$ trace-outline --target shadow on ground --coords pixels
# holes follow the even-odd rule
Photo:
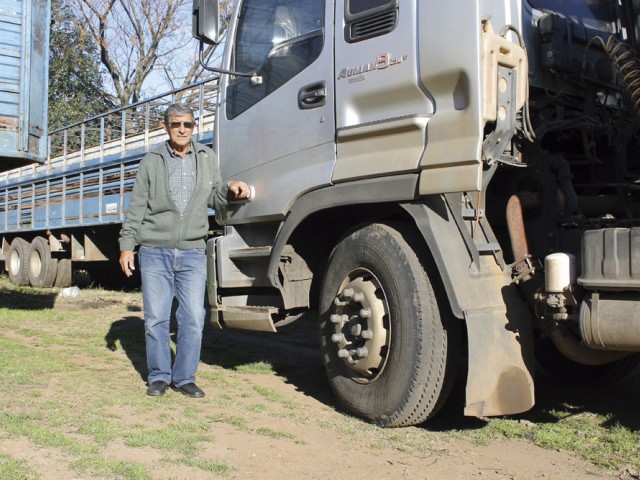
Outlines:
[[[313,398],[326,405],[337,407],[326,377],[320,354],[319,341],[319,331],[317,327],[315,314],[309,314],[274,333],[214,329],[207,320],[205,325],[201,358],[203,362],[212,365],[218,365],[226,369],[234,369],[243,365],[261,362],[271,365],[276,374],[284,379],[287,383],[295,386],[298,391]]]
[[[557,423],[558,419],[588,413],[600,415],[607,419],[600,425],[608,428],[618,425],[633,431],[640,431],[640,418],[637,413],[636,400],[640,394],[640,365],[626,377],[614,383],[600,385],[561,381],[555,379],[541,370],[537,371],[535,377],[535,389],[536,403],[530,411],[505,418],[528,421],[534,423]],[[481,429],[488,422],[480,418],[464,416],[464,382],[466,373],[462,373],[458,379],[449,400],[437,416],[425,425],[426,429],[436,431],[465,430]]]
[[[147,381],[148,372],[146,363],[146,359],[144,322],[142,318],[138,316],[127,316],[112,323],[110,329],[105,337],[106,347],[110,350],[114,351],[118,349],[118,342],[130,361],[132,365],[143,381]]]
[[[42,293],[34,294],[33,292],[23,293],[17,291],[2,289],[0,289],[0,308],[4,308],[20,310],[36,310],[49,309],[54,308],[57,296],[57,293]]]
[[[261,362],[271,365],[275,373],[304,394],[312,397],[325,404],[334,406],[334,401],[325,374],[320,355],[316,326],[312,319],[304,318],[276,334],[259,332],[214,329],[207,318],[203,334],[201,361],[206,364],[233,370],[241,366]],[[113,350],[121,347],[142,380],[146,382],[148,374],[146,362],[144,322],[141,316],[127,316],[112,323],[110,328],[104,339],[108,349]],[[171,330],[174,341],[176,329],[175,318],[172,318]]]
[[[293,324],[281,329],[277,334],[234,330],[217,330],[207,321],[204,329],[201,361],[209,365],[215,365],[232,370],[244,365],[261,362],[271,365],[276,374],[295,386],[298,391],[315,399],[324,404],[340,410],[328,384],[320,354],[318,332],[315,315],[309,314]],[[508,417],[538,423],[555,423],[559,418],[590,412],[607,418],[602,426],[609,427],[619,425],[634,431],[640,429],[640,418],[637,414],[636,399],[640,393],[640,366],[626,378],[615,384],[603,385],[572,384],[555,380],[541,371],[536,373],[536,405],[529,412]],[[143,381],[147,379],[144,339],[144,321],[138,316],[129,316],[114,322],[105,338],[107,348],[113,349],[118,341]],[[463,416],[464,406],[466,370],[462,368],[448,401],[436,417],[429,421],[423,428],[433,431],[469,430],[482,429],[487,423],[485,419]]]

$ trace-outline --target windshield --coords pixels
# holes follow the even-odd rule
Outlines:
[[[611,0],[529,0],[530,5],[536,9],[545,12],[556,12],[576,22],[592,28],[613,33],[615,24],[615,16],[614,7]]]

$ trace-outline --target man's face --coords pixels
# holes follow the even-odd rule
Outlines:
[[[190,115],[186,114],[187,115],[175,115],[170,117],[170,121],[165,126],[170,138],[170,141],[174,149],[180,150],[189,145],[194,127],[194,120]]]

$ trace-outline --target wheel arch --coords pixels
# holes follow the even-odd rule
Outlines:
[[[448,266],[447,255],[428,226],[428,216],[423,207],[415,208],[410,207],[417,197],[418,176],[410,174],[381,179],[370,179],[362,181],[338,184],[328,188],[311,192],[301,197],[295,204],[278,230],[273,246],[267,272],[270,283],[285,295],[279,273],[279,260],[285,246],[290,243],[306,261],[314,276],[311,289],[315,292],[325,266],[322,260],[328,258],[330,252],[340,238],[359,225],[374,221],[403,223],[416,231],[434,260],[452,310],[456,318],[463,318],[463,307],[456,289],[455,272],[452,267]],[[311,249],[304,247],[311,244]],[[438,203],[435,199],[433,205]]]
[[[409,202],[417,198],[417,188],[418,176],[411,174],[387,178],[371,179],[343,183],[305,194],[295,203],[278,230],[273,244],[267,272],[267,276],[271,285],[279,289],[283,296],[286,297],[279,269],[280,258],[286,245],[292,245],[294,249],[306,262],[313,275],[310,302],[317,300],[317,289],[326,265],[326,260],[333,248],[344,235],[361,225],[374,221],[404,223],[417,230],[417,224],[409,213],[400,206],[403,202]]]

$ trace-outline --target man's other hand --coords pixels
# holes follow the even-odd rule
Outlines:
[[[132,276],[134,269],[135,271],[134,258],[134,251],[121,251],[119,262],[122,270],[127,277]]]

